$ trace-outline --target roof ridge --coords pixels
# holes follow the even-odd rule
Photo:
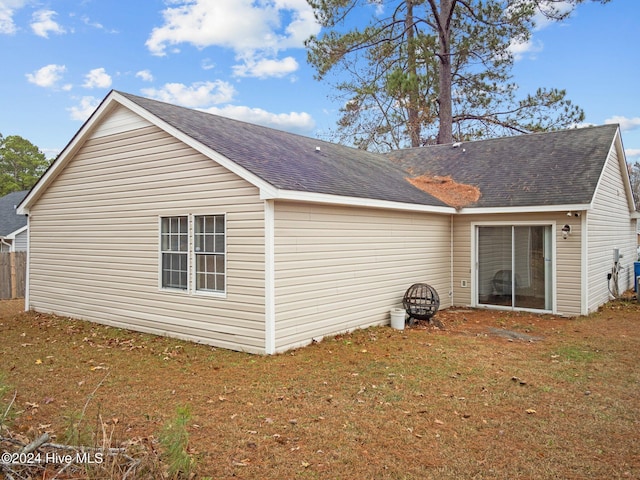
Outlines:
[[[610,123],[608,124],[579,126],[556,130],[531,132],[516,135],[496,137],[471,140],[465,140],[442,144],[432,144],[416,147],[411,147],[394,150],[384,153],[385,155],[399,151],[408,151],[428,148],[449,147],[449,148],[454,147],[471,144],[476,144],[484,142],[496,142],[526,137],[543,136],[558,134],[565,134],[580,131],[599,129],[615,129],[619,128],[619,123]]]

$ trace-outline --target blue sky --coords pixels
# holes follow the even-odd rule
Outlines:
[[[305,0],[109,0],[0,0],[0,134],[24,136],[51,157],[61,151],[111,88],[312,136],[323,136],[336,124],[338,104],[331,98],[331,85],[313,80],[314,70],[307,65],[303,39],[320,31]],[[529,44],[520,46],[513,74],[523,94],[541,87],[566,88],[568,97],[586,111],[586,124],[620,123],[628,161],[640,161],[640,39],[637,31],[640,20],[640,0],[613,0],[607,5],[587,3],[578,7],[566,22],[540,26]]]

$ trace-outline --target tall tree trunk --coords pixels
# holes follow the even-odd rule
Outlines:
[[[451,17],[456,0],[441,0],[439,11],[433,13],[437,13],[439,42],[439,50],[438,54],[439,62],[439,93],[438,97],[439,105],[439,128],[437,138],[437,144],[445,144],[453,142],[453,135],[452,90],[451,51],[450,29]],[[433,8],[434,2],[430,0]]]
[[[421,128],[419,118],[419,86],[416,61],[416,46],[414,40],[414,27],[413,0],[406,0],[407,14],[405,21],[405,28],[407,36],[407,70],[409,82],[409,90],[408,92],[409,100],[407,108],[408,118],[408,128],[412,148],[421,146]]]

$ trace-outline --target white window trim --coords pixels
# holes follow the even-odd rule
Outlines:
[[[227,212],[213,213],[208,212],[206,213],[175,213],[158,216],[158,290],[163,293],[181,295],[210,297],[223,299],[227,299],[228,285],[228,233]],[[202,216],[223,216],[224,222],[224,267],[225,277],[224,282],[225,286],[224,291],[216,291],[200,290],[196,288],[196,255],[194,243],[195,235],[195,217],[200,217]],[[188,234],[187,265],[187,289],[181,289],[166,287],[162,286],[162,253],[162,219],[172,217],[184,217],[187,216]]]

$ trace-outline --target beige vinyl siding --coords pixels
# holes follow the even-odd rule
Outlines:
[[[264,204],[259,198],[258,189],[186,145],[121,107],[101,124],[32,207],[30,214],[30,280],[29,302],[32,309],[64,315],[141,331],[178,337],[232,349],[264,353]],[[225,214],[227,230],[227,297],[164,290],[159,287],[159,220],[161,216]]]
[[[453,221],[453,242],[454,246],[453,263],[453,277],[452,281],[453,289],[453,304],[456,306],[470,306],[472,303],[472,286],[475,280],[475,273],[471,263],[472,242],[471,225],[471,218],[468,216],[454,216]],[[464,280],[466,283],[466,287],[461,286]]]
[[[449,216],[421,214],[385,210],[323,206],[290,202],[275,202],[275,288],[276,350],[280,351],[307,343],[312,339],[371,325],[388,323],[390,308],[401,306],[403,294],[410,285],[417,282],[426,282],[435,287],[439,294],[443,308],[449,307],[450,249],[450,235]]]
[[[549,213],[514,214],[470,215],[456,216],[454,224],[454,260],[453,295],[455,306],[468,306],[475,303],[472,297],[472,282],[476,281],[475,268],[471,260],[473,235],[472,228],[473,223],[497,222],[504,225],[533,223],[538,224],[544,223],[556,226],[555,242],[556,302],[556,313],[569,316],[579,315],[581,302],[581,227],[581,217],[567,217],[565,212]],[[572,234],[566,240],[562,238],[561,228],[566,224],[570,224],[572,228]],[[462,280],[467,280],[467,288],[461,287]]]
[[[612,272],[614,248],[619,248],[622,255],[621,264],[623,268],[620,273],[619,280],[620,291],[624,292],[628,288],[633,288],[633,263],[636,258],[636,241],[635,222],[631,220],[623,178],[626,173],[621,171],[617,150],[612,148],[606,164],[594,198],[592,210],[588,214],[588,282],[589,288],[588,311],[593,312],[610,298],[607,280],[607,274]]]

